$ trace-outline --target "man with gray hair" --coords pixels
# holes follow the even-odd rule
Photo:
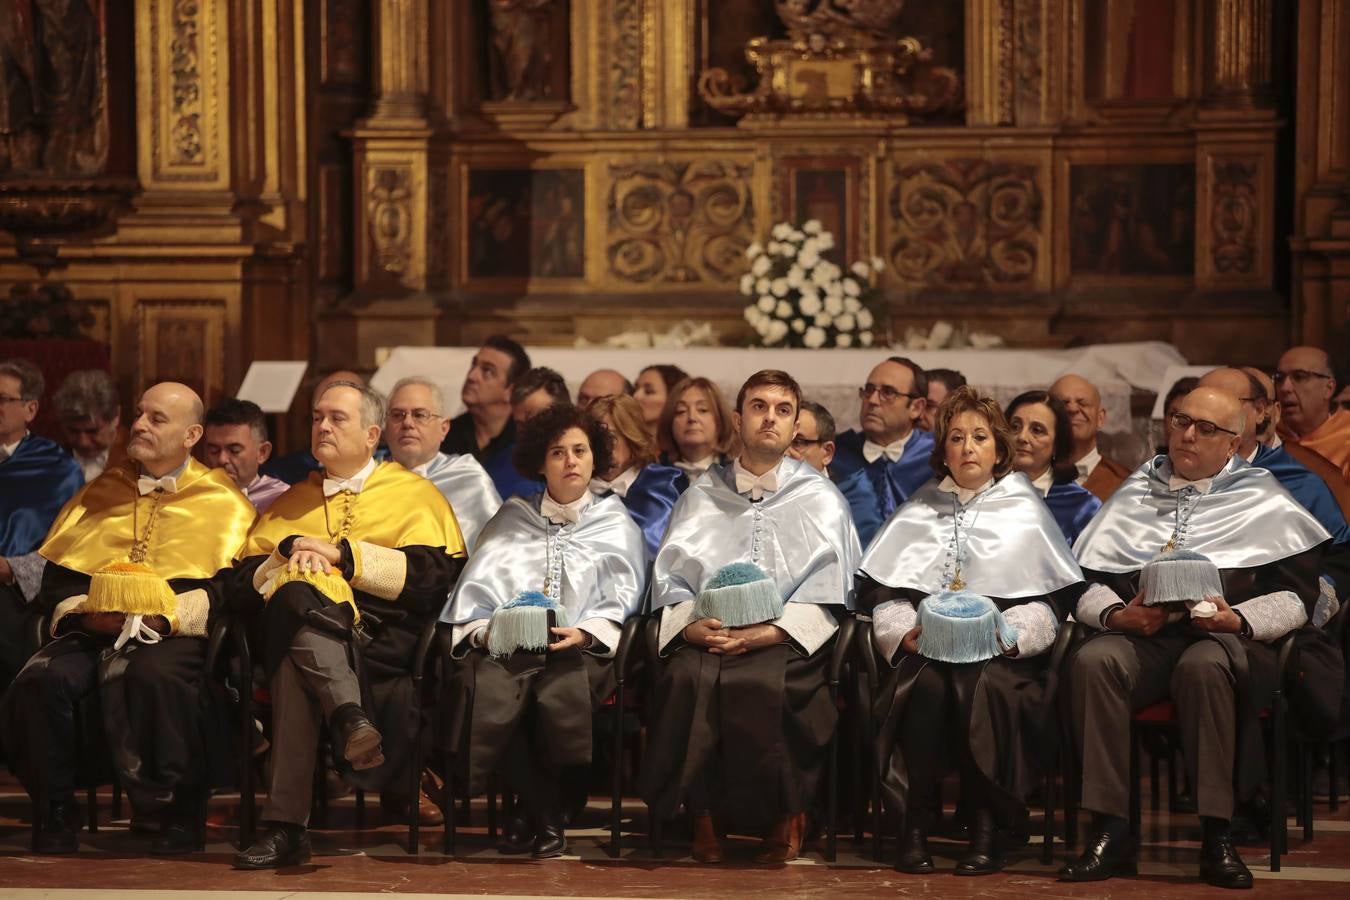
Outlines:
[[[467,548],[472,548],[481,529],[500,507],[502,501],[493,482],[479,462],[471,454],[446,454],[439,449],[449,429],[449,421],[444,414],[443,396],[438,387],[426,378],[415,376],[398,380],[390,393],[385,426],[385,440],[392,458],[409,470],[430,480],[451,504]]]
[[[92,369],[71,372],[52,397],[53,407],[66,439],[66,446],[82,470],[85,482],[93,481],[105,468],[118,464],[125,456],[128,434],[121,424],[120,400],[111,376],[105,371]]]

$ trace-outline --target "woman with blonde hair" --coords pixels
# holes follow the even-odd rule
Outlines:
[[[728,462],[739,450],[731,410],[718,387],[706,377],[697,376],[684,379],[670,391],[658,425],[657,438],[662,454],[662,461],[680,468],[691,482],[714,464]]]
[[[602,425],[613,438],[612,462],[605,472],[596,472],[591,482],[591,491],[599,497],[617,494],[643,533],[649,552],[654,556],[666,529],[674,505],[690,481],[679,468],[658,463],[659,450],[654,439],[646,430],[642,407],[632,396],[621,395],[596,399],[587,409],[588,414]]]

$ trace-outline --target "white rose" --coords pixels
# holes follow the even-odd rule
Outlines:
[[[844,308],[842,299],[836,294],[831,294],[826,297],[824,304],[824,308],[825,312],[832,316],[837,316],[843,313]]]
[[[772,267],[772,262],[767,255],[761,255],[754,260],[750,271],[757,276],[762,276],[767,274]]]
[[[799,301],[799,308],[803,315],[810,316],[814,316],[822,311],[823,305],[819,297],[813,293],[803,293]]]
[[[851,271],[860,278],[866,279],[870,274],[870,269],[867,263],[863,261],[857,261],[852,264]]]
[[[862,308],[862,304],[857,298],[851,297],[845,297],[843,302],[844,304],[844,311],[848,313],[857,314]]]
[[[812,282],[821,288],[828,288],[834,280],[827,268],[828,262],[822,262],[814,268],[811,275]]]
[[[771,285],[771,291],[773,295],[780,298],[785,297],[789,289],[788,279],[780,277],[781,278],[774,279]]]
[[[821,328],[829,328],[833,323],[833,316],[826,312],[823,312],[815,316],[813,324]]]
[[[773,227],[771,234],[773,238],[780,241],[785,239],[791,234],[793,230],[792,226],[786,223],[779,223]]]
[[[857,311],[856,316],[859,329],[870,329],[874,323],[874,317],[871,311],[866,308],[863,308]]]
[[[770,343],[774,343],[782,340],[788,334],[788,326],[786,322],[779,320],[774,320],[769,323],[765,338]]]
[[[835,241],[831,232],[823,232],[817,238],[819,246],[822,251],[826,251],[835,248]]]
[[[845,333],[836,335],[835,343],[838,348],[847,348],[853,345],[853,336]]]
[[[789,236],[789,240],[794,243],[799,244],[805,240],[806,236],[801,230],[794,230]]]
[[[820,261],[819,253],[813,248],[803,248],[797,258],[797,265],[806,270],[811,270],[817,267]]]
[[[827,260],[821,263],[820,266],[825,269],[829,276],[833,280],[838,280],[842,274],[842,269],[836,264]]]
[[[807,329],[803,338],[803,343],[805,347],[813,349],[821,347],[824,343],[826,338],[826,332],[821,328],[813,326]]]
[[[871,331],[861,331],[858,336],[858,340],[861,347],[870,347],[873,342],[873,336]]]
[[[810,235],[816,235],[821,233],[823,229],[822,223],[816,219],[810,219],[802,227],[802,231]]]
[[[805,273],[799,265],[793,265],[789,270],[786,277],[788,285],[793,288],[801,288],[805,282]]]
[[[843,280],[843,289],[845,294],[851,297],[858,297],[861,293],[861,289],[857,281],[851,278]]]
[[[761,277],[755,282],[754,293],[761,296],[770,292],[771,282],[767,277]]]
[[[764,250],[763,246],[758,241],[754,241],[745,249],[745,254],[747,258],[752,260],[763,254]]]
[[[791,321],[790,327],[792,331],[798,334],[804,333],[806,326],[805,320],[801,318],[796,318]]]
[[[755,323],[754,328],[762,338],[766,336],[768,331],[769,326],[772,320],[767,317],[761,317],[759,321]]]
[[[748,296],[752,294],[756,280],[754,274],[746,273],[740,280],[740,293]]]
[[[758,320],[760,314],[756,305],[750,305],[744,308],[743,316],[749,324],[754,325]]]
[[[803,252],[810,251],[819,252],[819,243],[816,237],[809,237],[801,244],[800,251]]]
[[[766,294],[760,297],[757,302],[757,306],[760,311],[766,314],[772,313],[775,309],[776,303],[775,299],[771,296]]]
[[[779,300],[776,306],[775,315],[781,319],[787,319],[793,316],[793,308],[786,300]]]
[[[879,272],[885,269],[885,265],[884,260],[879,257],[873,257],[871,261],[872,267],[875,272]]]
[[[769,255],[776,255],[779,253],[781,245],[776,241],[771,240],[767,244],[766,250]]]
[[[834,323],[836,328],[841,331],[853,331],[855,327],[855,319],[853,315],[845,313],[836,317]]]

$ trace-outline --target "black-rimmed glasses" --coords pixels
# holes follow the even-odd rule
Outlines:
[[[1170,427],[1180,432],[1184,432],[1192,426],[1194,426],[1198,435],[1202,437],[1213,437],[1218,431],[1230,435],[1237,436],[1238,432],[1224,428],[1208,420],[1198,420],[1179,412],[1172,414],[1168,420]]]
[[[885,403],[891,403],[902,397],[910,399],[927,399],[920,395],[902,392],[888,385],[879,385],[868,383],[858,389],[859,398],[865,400],[877,393],[880,400]]]

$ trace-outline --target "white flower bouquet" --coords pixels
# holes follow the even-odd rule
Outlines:
[[[884,265],[880,258],[853,263],[847,272],[823,256],[835,246],[833,235],[814,218],[798,227],[784,222],[774,226],[767,244],[753,243],[746,250],[751,270],[742,276],[738,290],[750,301],[744,311],[745,320],[754,328],[764,346],[782,347],[829,348],[869,347],[873,344],[876,315],[870,305],[879,293],[875,282]]]

